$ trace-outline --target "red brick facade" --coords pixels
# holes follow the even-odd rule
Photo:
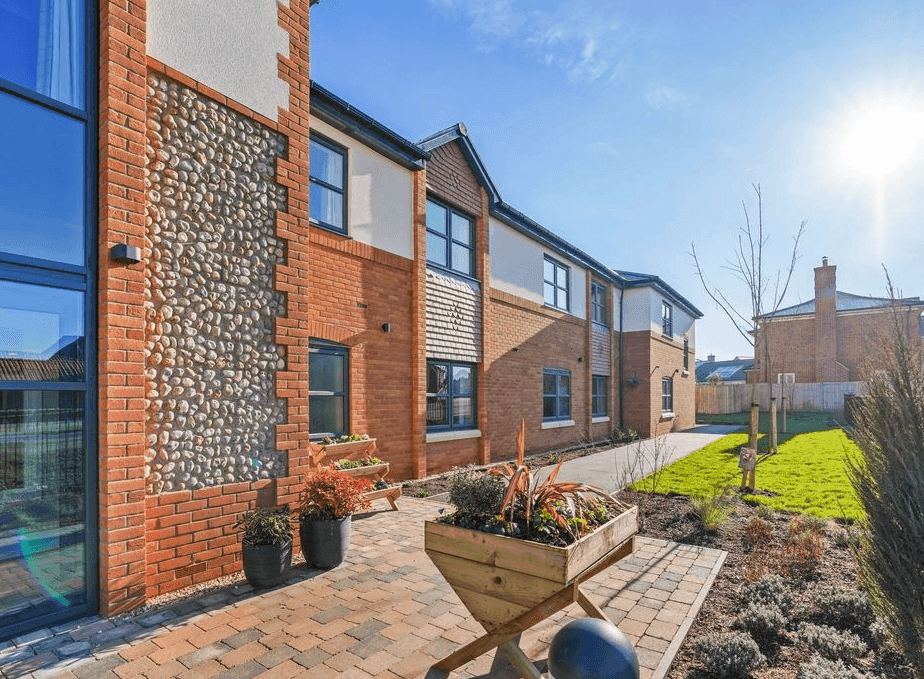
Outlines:
[[[309,223],[310,82],[309,77],[309,0],[291,0],[278,6],[279,24],[289,35],[288,56],[278,56],[278,75],[289,87],[288,105],[272,120],[146,54],[146,0],[100,3],[98,379],[99,395],[99,597],[101,614],[109,616],[142,604],[146,599],[240,570],[240,539],[232,525],[242,512],[257,506],[294,505],[308,464],[305,448],[309,438],[309,342],[316,338],[349,347],[349,416],[351,433],[367,433],[378,440],[378,455],[391,464],[391,479],[418,477],[466,464],[509,458],[515,453],[514,433],[521,418],[526,420],[529,450],[553,449],[608,437],[616,426],[632,426],[645,435],[693,425],[692,379],[675,375],[675,418],[660,419],[660,374],[682,362],[682,349],[651,335],[610,335],[608,420],[591,422],[591,322],[491,287],[489,192],[477,179],[458,140],[435,148],[426,168],[412,172],[413,259],[408,259]],[[271,286],[285,301],[268,340],[281,349],[281,366],[271,374],[284,416],[275,427],[275,447],[286,454],[286,472],[274,478],[165,492],[146,490],[146,442],[155,435],[146,403],[146,342],[151,341],[144,316],[146,294],[151,294],[152,252],[148,147],[157,154],[157,133],[148,123],[148,78],[162,76],[284,137],[286,152],[276,161],[275,182],[285,189],[285,209],[275,213],[275,237],[284,244],[284,256],[273,271]],[[426,204],[428,194],[472,217],[475,225],[475,279],[480,282],[480,362],[477,366],[477,428],[482,435],[452,440],[428,440],[426,426],[427,333]],[[543,369],[567,369],[571,378],[571,425],[543,422]],[[143,247],[142,265],[114,264],[108,249],[119,242]],[[636,373],[642,378],[637,387],[625,387],[625,378]],[[585,316],[590,319],[590,279],[588,275]],[[609,300],[619,291],[608,281]]]
[[[864,378],[865,371],[880,369],[883,365],[880,351],[891,328],[893,311],[886,300],[870,298],[868,303],[857,296],[851,296],[837,310],[836,267],[824,260],[822,266],[815,269],[815,290],[814,311],[794,308],[793,312],[762,322],[755,349],[755,367],[751,380],[776,382],[780,373],[794,373],[796,383],[860,381]],[[924,304],[902,303],[901,313],[910,345],[920,351],[922,346],[920,319]],[[769,337],[769,366],[766,343]]]

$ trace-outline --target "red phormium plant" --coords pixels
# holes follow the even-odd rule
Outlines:
[[[359,510],[370,508],[370,502],[363,494],[372,488],[369,479],[356,478],[332,469],[321,469],[310,474],[300,495],[298,512],[303,516],[321,520],[337,519],[350,515]]]

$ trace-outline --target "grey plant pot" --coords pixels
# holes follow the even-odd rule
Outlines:
[[[341,564],[350,547],[351,529],[351,515],[337,519],[331,520],[317,520],[301,517],[299,530],[303,554],[307,563],[318,568],[329,569]]]
[[[242,544],[242,555],[244,572],[248,582],[255,588],[271,587],[280,584],[288,578],[291,569],[292,549],[292,539],[281,545],[255,545]]]

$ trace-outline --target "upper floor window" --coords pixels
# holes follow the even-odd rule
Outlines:
[[[310,216],[312,220],[327,228],[346,233],[346,150],[312,136],[310,144]]]
[[[346,435],[349,428],[349,396],[348,392],[349,372],[348,349],[344,346],[318,340],[311,340],[309,348],[309,429],[311,438]]]
[[[593,281],[591,284],[591,296],[592,318],[593,322],[609,327],[609,318],[607,300],[606,288],[603,284]]]
[[[84,108],[85,47],[84,2],[73,0],[69,2],[50,2],[46,0],[23,0],[0,3],[0,78],[67,105],[80,109]]]
[[[427,199],[427,262],[469,276],[474,276],[475,259],[474,252],[474,221],[445,205]]]
[[[665,301],[662,301],[662,316],[661,320],[662,330],[662,334],[669,337],[673,335],[672,318],[672,306]]]
[[[544,301],[546,305],[566,311],[570,309],[570,272],[568,267],[555,259],[545,256],[544,261]]]
[[[662,403],[661,408],[662,412],[667,413],[673,412],[673,377],[662,377]]]
[[[567,420],[571,418],[570,401],[571,392],[570,385],[570,371],[556,368],[548,368],[543,371],[543,420]]]

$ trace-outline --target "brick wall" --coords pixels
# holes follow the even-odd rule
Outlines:
[[[526,442],[528,451],[538,451],[567,446],[587,437],[588,414],[585,395],[589,389],[585,368],[587,341],[586,323],[567,314],[544,307],[495,289],[490,289],[490,326],[485,337],[487,431],[491,441],[492,459],[506,459],[516,454],[515,435],[521,418],[525,418],[527,430]],[[552,429],[542,429],[543,413],[543,368],[569,369],[571,376],[571,418],[576,422],[574,426]]]
[[[145,226],[144,167],[145,163],[146,29],[146,0],[100,1],[100,35],[99,132],[98,368],[99,428],[99,527],[100,613],[110,616],[144,603],[145,588],[144,395],[144,324],[142,315],[144,291],[143,264],[127,266],[109,261],[110,246],[121,243],[144,247]]]
[[[810,316],[791,318],[779,318],[763,324],[763,331],[758,333],[758,341],[755,350],[755,370],[750,379],[762,382],[767,381],[768,374],[770,381],[776,382],[779,373],[795,373],[795,381],[799,383],[814,382],[816,373],[815,328],[814,318]],[[764,366],[766,360],[763,345],[764,337],[769,337],[770,361],[769,371],[765,373]]]
[[[662,435],[669,432],[687,429],[695,425],[695,370],[689,370],[687,375],[683,375],[683,344],[658,334],[642,331],[626,334],[625,342],[626,354],[625,374],[629,377],[637,376],[640,383],[636,386],[625,386],[625,405],[626,426],[636,429],[642,437]],[[671,377],[673,381],[673,417],[662,417],[662,377]],[[692,349],[690,355],[691,365],[695,365]]]

